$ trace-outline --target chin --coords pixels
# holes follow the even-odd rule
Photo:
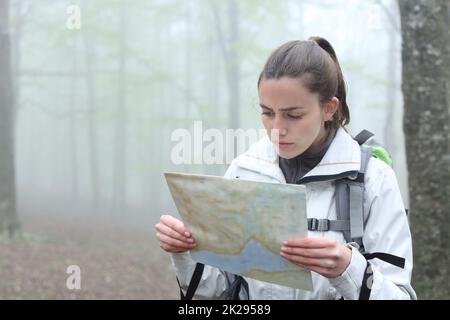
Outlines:
[[[303,153],[306,149],[301,148],[297,148],[297,150],[289,149],[286,150],[286,149],[277,148],[277,152],[279,156],[285,159],[289,159],[288,160],[296,157]]]
[[[279,150],[278,155],[281,157],[285,159],[290,159],[295,158],[298,154],[299,156],[299,154],[292,152],[285,152],[281,151],[281,153]]]

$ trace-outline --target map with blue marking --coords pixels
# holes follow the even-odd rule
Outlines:
[[[216,267],[222,270],[263,281],[306,290],[312,290],[311,272],[287,261],[279,255],[282,242],[293,236],[307,237],[306,193],[304,186],[237,179],[228,179],[223,177],[180,173],[165,173],[166,180],[178,211],[186,227],[193,235],[197,242],[197,247],[191,251],[192,260]]]

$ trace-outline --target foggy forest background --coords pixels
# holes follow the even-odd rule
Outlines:
[[[411,190],[407,160],[408,121],[404,122],[405,101],[402,85],[402,64],[419,57],[437,65],[448,87],[436,93],[445,98],[440,105],[447,125],[432,123],[436,110],[425,101],[411,119],[427,118],[429,127],[443,134],[447,140],[438,139],[441,149],[426,149],[434,146],[424,141],[424,149],[415,149],[417,154],[434,156],[436,161],[446,159],[440,169],[439,180],[449,176],[450,63],[448,44],[444,49],[419,46],[402,57],[402,39],[415,43],[414,37],[421,36],[434,45],[450,38],[450,7],[447,1],[405,1],[399,6],[395,0],[281,0],[222,0],[84,0],[75,1],[53,0],[0,0],[0,29],[10,42],[10,89],[13,105],[10,121],[14,135],[15,211],[21,236],[14,240],[4,238],[0,244],[0,274],[7,273],[0,284],[0,299],[39,298],[120,298],[157,299],[178,297],[176,282],[168,257],[158,246],[154,234],[154,225],[163,213],[177,214],[163,175],[167,171],[224,175],[227,165],[175,165],[170,158],[175,142],[170,139],[175,129],[184,128],[193,132],[194,121],[202,120],[203,129],[216,128],[222,131],[232,128],[261,129],[256,82],[270,51],[286,41],[320,35],[331,42],[340,61],[348,91],[347,99],[351,114],[350,133],[356,134],[363,129],[371,130],[391,153],[405,206],[414,214],[415,194]],[[439,195],[415,213],[425,217],[436,209],[444,231],[434,235],[442,244],[436,254],[425,258],[429,262],[437,258],[447,266],[449,183],[436,185]],[[431,284],[443,282],[448,266],[437,272],[443,276],[418,286],[419,297],[450,298],[448,285],[430,288]],[[83,289],[71,291],[66,288],[66,267],[71,264],[80,265],[83,276]],[[419,279],[431,279],[436,273],[427,269]],[[30,255],[35,259],[33,271],[28,270]],[[80,25],[72,24],[79,8]],[[403,90],[416,90],[419,86],[408,87],[403,82]],[[417,97],[427,97],[426,85]],[[425,172],[427,179],[435,177],[435,173]],[[438,208],[428,205],[443,200]],[[423,172],[419,165],[414,172]]]
[[[179,166],[171,164],[170,155],[176,142],[171,141],[171,133],[179,127],[192,131],[194,120],[203,120],[203,128],[261,128],[256,83],[259,74],[270,52],[281,43],[293,39],[305,39],[312,35],[323,35],[333,44],[340,58],[348,88],[351,117],[350,130],[355,133],[364,128],[371,130],[392,152],[404,199],[408,202],[403,136],[401,128],[402,102],[400,75],[401,67],[399,22],[386,14],[384,7],[373,2],[354,1],[355,5],[343,7],[339,0],[307,4],[297,1],[189,1],[107,1],[81,1],[81,28],[72,30],[66,27],[68,1],[18,2],[12,7],[23,14],[11,20],[19,38],[14,47],[14,69],[17,73],[17,109],[16,166],[19,204],[36,206],[36,201],[69,214],[116,217],[124,222],[155,222],[161,212],[172,211],[171,200],[162,171],[190,171],[223,175],[226,166]]]

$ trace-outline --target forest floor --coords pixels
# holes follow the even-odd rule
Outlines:
[[[14,239],[0,239],[0,299],[179,299],[179,292],[168,254],[160,249],[155,239],[153,228],[147,231],[137,228],[132,229],[115,226],[111,224],[99,227],[85,221],[51,216],[50,217],[26,217],[22,219],[22,235]],[[70,265],[79,265],[81,278],[81,289],[68,289],[66,283],[70,274],[65,272]]]

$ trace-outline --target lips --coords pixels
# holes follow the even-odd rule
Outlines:
[[[294,144],[293,143],[283,142],[279,142],[278,145],[280,148],[285,148],[290,146]]]
[[[280,141],[272,140],[272,143],[276,146],[280,148],[285,148],[290,146],[294,144],[294,143],[284,141]]]

